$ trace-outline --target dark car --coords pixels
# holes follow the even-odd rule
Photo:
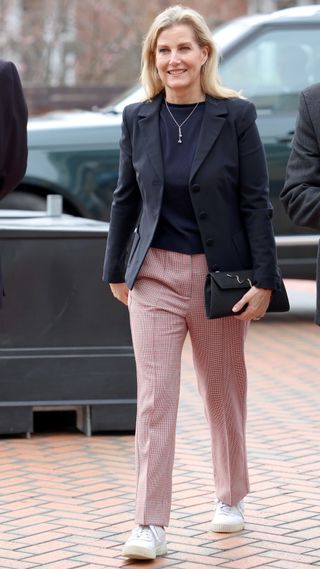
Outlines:
[[[316,235],[306,229],[298,228],[290,222],[279,201],[279,194],[282,187],[296,118],[299,92],[307,86],[320,81],[320,5],[313,5],[279,11],[269,15],[249,16],[234,20],[214,32],[214,37],[221,53],[220,74],[225,85],[239,90],[256,104],[258,115],[258,127],[265,147],[269,168],[271,197],[274,207],[274,223],[280,261],[284,276],[296,278],[315,278]],[[113,193],[117,179],[121,115],[124,105],[143,97],[142,89],[136,88],[113,107],[97,112],[82,112],[52,113],[44,117],[31,119],[29,125],[29,158],[26,176],[17,191],[5,198],[2,207],[17,207],[23,209],[44,209],[46,194],[59,193],[64,197],[64,208],[66,212],[99,219],[108,219]]]

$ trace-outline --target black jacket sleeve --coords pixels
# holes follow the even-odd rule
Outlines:
[[[117,185],[114,193],[111,211],[110,223],[104,264],[103,279],[106,282],[113,283],[124,282],[125,278],[126,260],[129,244],[132,237],[141,208],[141,196],[132,162],[132,149],[130,136],[127,121],[127,107],[123,111],[122,132],[120,142],[120,150],[119,173]]]
[[[16,68],[14,64],[9,62],[0,61],[0,139],[0,198],[2,198],[16,187],[20,182],[25,174],[27,163],[27,120],[28,116],[26,104],[19,76]]]
[[[311,118],[305,93],[301,93],[300,99],[299,110],[293,144],[287,167],[286,179],[284,187],[280,195],[280,198],[286,211],[291,219],[299,225],[309,227],[320,231],[320,141],[317,137],[314,124]],[[320,88],[318,92],[317,103],[319,109],[320,104]]]
[[[273,208],[269,197],[268,176],[266,160],[264,150],[256,124],[256,110],[252,103],[247,103],[238,128],[239,164],[240,208],[249,241],[254,271],[254,284],[260,288],[280,289],[280,276],[278,268],[276,248],[272,223]]]

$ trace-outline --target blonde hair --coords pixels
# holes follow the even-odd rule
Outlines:
[[[155,63],[155,55],[158,37],[161,32],[166,29],[176,25],[187,25],[192,29],[195,36],[196,41],[201,48],[207,46],[208,50],[208,58],[201,68],[201,74],[200,78],[202,91],[206,94],[219,98],[225,98],[240,97],[240,94],[236,91],[222,86],[218,76],[218,54],[217,49],[212,37],[212,34],[205,20],[197,11],[178,5],[166,9],[157,16],[151,25],[143,43],[141,62],[141,82],[148,98],[152,99],[164,89],[162,82],[158,74]]]

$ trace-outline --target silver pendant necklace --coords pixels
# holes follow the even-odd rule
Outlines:
[[[182,132],[181,128],[188,120],[194,112],[198,106],[199,104],[199,102],[195,104],[194,108],[192,110],[189,114],[184,120],[183,122],[179,124],[176,120],[169,108],[167,102],[165,98],[165,104],[168,112],[174,122],[177,126],[178,127],[178,131],[179,137],[177,142],[180,144],[182,143]]]

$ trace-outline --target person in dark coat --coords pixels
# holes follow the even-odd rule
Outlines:
[[[28,115],[27,108],[19,75],[15,65],[11,62],[0,60],[0,199],[15,189],[22,179],[25,173],[27,165],[27,123]],[[3,291],[3,283],[0,270],[0,306],[2,301]]]
[[[244,499],[249,490],[245,436],[246,410],[246,368],[244,358],[244,343],[249,321],[263,318],[269,304],[272,290],[278,289],[280,281],[272,225],[265,155],[256,125],[255,106],[218,82],[216,70],[218,58],[212,35],[204,19],[195,11],[177,6],[166,9],[153,21],[145,40],[142,57],[142,79],[148,100],[125,107],[123,118],[118,185],[114,193],[104,269],[104,280],[109,283],[115,298],[128,305],[138,380],[136,447],[137,484],[135,526],[124,547],[123,554],[130,558],[152,559],[167,552],[165,527],[169,524],[177,410],[178,406],[182,347],[188,332],[192,344],[194,364],[200,392],[203,398],[211,439],[217,502],[210,528],[218,532],[236,532],[244,528]],[[234,307],[234,316],[212,320],[205,318],[204,285],[207,271],[249,269],[254,271],[253,286]],[[127,253],[133,235],[133,241],[128,258]]]
[[[291,220],[301,226],[307,227],[317,230],[320,234],[320,82],[307,88],[301,92],[295,132],[291,151],[287,166],[285,183],[280,196],[283,205]],[[317,299],[316,322],[320,326],[320,248],[319,246],[317,265]]]

